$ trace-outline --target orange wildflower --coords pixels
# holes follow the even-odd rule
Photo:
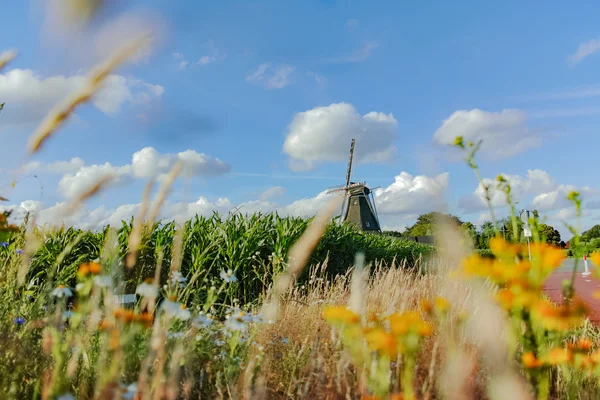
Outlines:
[[[82,263],[84,264],[81,264],[78,270],[78,275],[80,275],[82,277],[86,276],[89,272],[89,268],[87,264],[86,263]]]
[[[92,261],[90,262],[82,263],[79,268],[78,270],[78,274],[83,277],[86,276],[91,273],[91,274],[96,275],[100,273],[102,269],[102,267],[99,263]]]
[[[522,356],[522,361],[524,366],[531,369],[536,368],[542,366],[542,361],[536,358],[534,354],[531,352],[525,352]]]
[[[127,323],[133,321],[134,317],[134,313],[133,311],[122,308],[118,308],[114,310],[114,315],[117,320],[120,320]]]
[[[95,275],[98,274],[102,271],[102,266],[98,263],[93,261],[88,263],[89,272]]]
[[[572,350],[580,352],[588,352],[592,349],[593,343],[590,339],[586,338],[578,338],[580,339],[576,342],[574,343],[570,343],[566,346],[571,350]]]
[[[139,323],[146,327],[150,327],[152,324],[153,318],[152,314],[145,312],[147,313],[138,314],[134,315],[134,321]]]
[[[110,332],[109,349],[114,350],[118,348],[120,344],[119,331],[116,329],[112,329]]]
[[[570,305],[564,305],[556,306],[546,301],[539,301],[532,310],[532,316],[539,318],[540,322],[548,329],[553,330],[566,330],[575,326],[583,322],[584,318],[588,313],[588,307],[581,299],[574,299]]]

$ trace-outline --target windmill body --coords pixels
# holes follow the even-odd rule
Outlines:
[[[346,185],[329,190],[328,193],[340,192],[341,191],[345,192],[345,198],[342,207],[340,222],[346,222],[351,224],[364,231],[375,232],[381,232],[380,225],[375,206],[375,203],[372,194],[372,190],[367,187],[365,182],[351,182],[350,180],[354,150],[355,140],[353,139],[351,144],[349,161],[346,179]]]

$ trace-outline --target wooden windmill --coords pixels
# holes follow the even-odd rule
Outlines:
[[[332,193],[344,191],[345,195],[340,219],[340,223],[347,222],[355,226],[364,231],[381,232],[379,221],[371,189],[367,187],[365,182],[350,182],[355,143],[355,139],[352,139],[350,150],[350,155],[346,178],[346,184],[340,187],[329,189],[327,193]]]

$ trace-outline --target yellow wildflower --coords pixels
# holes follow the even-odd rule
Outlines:
[[[512,258],[516,257],[520,253],[521,247],[515,244],[511,244],[507,242],[500,236],[496,236],[490,240],[489,245],[490,249],[493,253],[495,255],[499,257]]]
[[[545,328],[551,330],[565,330],[574,327],[583,322],[584,318],[588,312],[588,307],[581,299],[574,299],[570,305],[565,305],[555,306],[546,301],[539,301],[532,309],[532,316],[537,317]]]
[[[396,355],[398,351],[398,343],[396,337],[390,333],[387,332],[383,329],[378,327],[370,329],[365,333],[365,337],[370,348],[372,350],[392,357]]]
[[[436,309],[440,312],[445,312],[449,310],[450,306],[450,302],[446,299],[438,296],[436,299]]]
[[[555,348],[550,350],[547,356],[547,362],[551,365],[558,365],[565,364],[571,361],[572,357],[571,353],[568,349],[560,348]]]
[[[355,313],[347,308],[339,306],[329,306],[324,309],[323,314],[323,318],[329,322],[334,323],[351,325],[352,324],[356,324],[360,322],[360,317]]]
[[[590,256],[590,260],[598,267],[600,267],[600,252],[593,252]]]

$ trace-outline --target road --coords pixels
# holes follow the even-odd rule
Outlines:
[[[584,270],[584,262],[580,259],[577,263],[577,267],[575,283],[575,290],[576,296],[580,298],[586,302],[590,308],[590,320],[595,324],[600,326],[600,298],[593,293],[600,292],[600,281],[590,276],[581,275]],[[563,263],[547,280],[544,286],[544,291],[554,302],[559,303],[562,301],[561,289],[563,280],[571,280],[573,269],[575,265],[575,259],[569,257]],[[588,260],[589,268],[593,268],[592,262]]]

